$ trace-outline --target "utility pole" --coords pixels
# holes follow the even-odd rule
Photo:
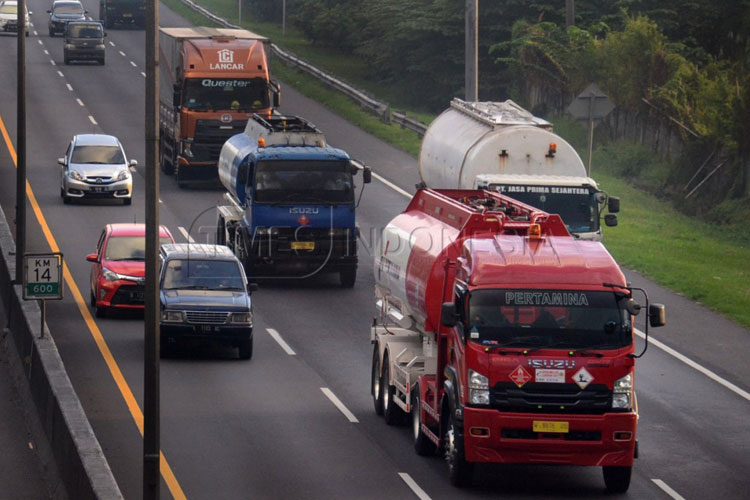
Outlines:
[[[16,269],[15,284],[23,284],[24,260],[24,254],[26,250],[26,155],[26,121],[25,70],[25,56],[26,50],[25,33],[28,28],[25,21],[26,0],[18,0],[17,9],[17,123],[17,135],[16,146],[17,152],[16,195]]]
[[[465,9],[465,100],[469,102],[478,101],[478,0],[466,0]]]
[[[282,37],[285,37],[286,23],[286,0],[282,0]]]
[[[575,0],[565,0],[566,8],[566,27],[568,28],[575,25]]]
[[[146,1],[146,54],[145,115],[145,147],[146,157],[144,174],[146,191],[145,210],[146,235],[144,336],[145,340],[144,368],[143,500],[158,500],[160,496],[160,383],[159,370],[160,348],[158,279],[159,267],[158,253],[159,249],[159,170],[158,166],[159,128],[159,94],[158,89],[159,69],[158,46],[158,0]]]

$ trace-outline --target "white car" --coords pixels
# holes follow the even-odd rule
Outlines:
[[[0,31],[5,33],[10,32],[17,33],[17,28],[18,4],[16,0],[2,0],[0,3]],[[25,36],[29,36],[29,24],[30,22],[28,9],[25,9],[25,25],[26,27]]]
[[[61,176],[60,195],[66,204],[74,198],[121,199],[125,205],[130,205],[132,201],[133,181],[130,168],[137,166],[137,161],[133,160],[127,161],[123,148],[119,140],[115,136],[100,134],[81,134],[74,136],[67,149],[65,157],[58,159],[58,163],[62,166]]]

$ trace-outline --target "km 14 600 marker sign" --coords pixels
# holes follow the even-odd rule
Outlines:
[[[62,273],[63,257],[62,253],[52,253],[48,254],[28,254],[24,255],[25,263],[24,285],[23,289],[24,299],[62,299],[62,292],[63,288],[61,283]]]

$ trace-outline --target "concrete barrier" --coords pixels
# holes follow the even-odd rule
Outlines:
[[[4,331],[8,349],[9,365],[17,384],[25,409],[29,413],[31,426],[47,477],[52,483],[53,497],[57,499],[85,500],[96,499],[116,500],[123,498],[102,450],[66,372],[53,338],[48,334],[41,338],[41,314],[37,301],[23,301],[22,286],[12,284],[15,273],[15,244],[3,211],[0,207],[0,300],[7,326]]]

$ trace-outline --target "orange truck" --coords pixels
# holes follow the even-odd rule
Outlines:
[[[270,116],[273,108],[278,107],[280,102],[280,87],[270,79],[266,49],[270,40],[246,30],[202,27],[160,28],[159,40],[160,62],[160,167],[165,174],[174,174],[180,187],[217,178],[217,163],[222,146],[227,139],[243,132],[249,118],[254,114]]]

